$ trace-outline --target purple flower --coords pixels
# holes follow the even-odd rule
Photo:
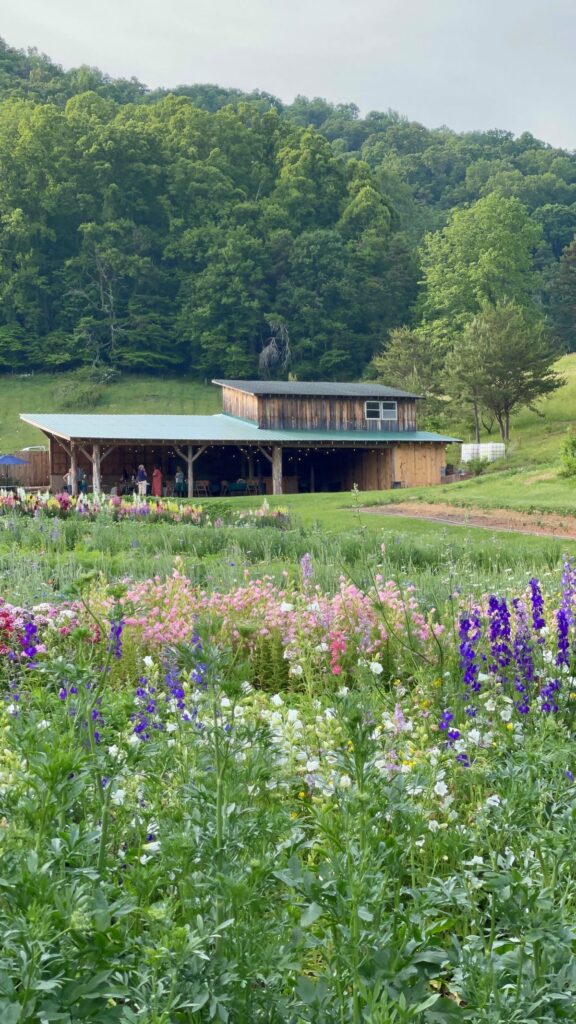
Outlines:
[[[472,692],[477,692],[482,688],[478,679],[479,667],[476,648],[481,636],[481,624],[479,608],[474,608],[469,617],[462,615],[459,625],[459,633],[460,643],[459,647],[460,659],[460,666],[464,673],[464,683]]]
[[[115,659],[120,660],[122,656],[122,644],[121,639],[124,627],[124,622],[121,618],[117,620],[112,620],[110,624],[109,642],[108,651],[114,654]]]
[[[489,628],[489,637],[493,661],[489,667],[491,672],[504,682],[505,677],[499,670],[507,667],[512,659],[512,653],[510,647],[510,613],[505,598],[499,599],[494,595],[490,595],[488,602]]]
[[[535,578],[531,578],[529,582],[531,607],[532,613],[532,627],[535,632],[539,632],[546,624],[544,616],[544,603],[539,581]],[[537,642],[543,643],[544,637],[539,637]]]

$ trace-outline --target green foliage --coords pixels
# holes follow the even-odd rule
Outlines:
[[[0,372],[71,369],[100,360],[124,370],[255,376],[260,356],[269,339],[268,317],[281,318],[290,334],[291,365],[285,369],[298,377],[361,377],[393,328],[423,322],[426,336],[444,351],[485,302],[511,297],[525,306],[542,304],[562,345],[571,352],[575,344],[570,255],[560,257],[576,229],[576,157],[525,134],[516,139],[506,131],[455,133],[447,129],[430,130],[391,111],[359,115],[358,107],[299,96],[289,106],[269,94],[199,84],[152,92],[137,80],[114,79],[95,68],[62,69],[40,53],[15,50],[0,41]]]
[[[505,198],[498,193],[493,193],[469,208],[454,213],[444,231],[426,236],[422,251],[422,264],[424,275],[424,290],[421,301],[424,328],[444,351],[449,348],[452,340],[486,304],[495,304],[508,298],[526,306],[531,305],[533,290],[533,251],[540,239],[540,232],[518,200]]]
[[[571,478],[576,477],[576,434],[573,429],[569,428],[562,443],[560,460],[561,464],[560,476]]]
[[[536,400],[557,390],[565,381],[554,369],[557,353],[541,324],[515,302],[507,300],[485,305],[480,313],[472,319],[454,346],[446,362],[449,390],[470,402],[476,410],[485,409],[492,413],[499,425],[501,436],[505,442],[509,439],[511,414],[521,405],[533,406]]]

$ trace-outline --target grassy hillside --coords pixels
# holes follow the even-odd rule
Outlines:
[[[68,378],[65,374],[53,375],[39,374],[27,377],[21,376],[0,377],[2,396],[0,403],[0,453],[13,452],[25,446],[44,443],[45,437],[37,430],[19,420],[19,413],[79,412],[89,411],[95,414],[110,413],[209,414],[220,411],[220,390],[214,386],[202,384],[183,377],[173,378],[162,378],[151,376],[125,376],[104,389],[102,402],[92,410],[64,408],[59,393]]]

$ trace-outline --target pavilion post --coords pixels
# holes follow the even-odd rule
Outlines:
[[[283,493],[282,488],[282,448],[277,445],[272,447],[272,493],[275,495],[280,495]]]
[[[78,496],[78,474],[77,449],[75,443],[71,440],[70,451],[70,470],[72,479],[71,480],[71,492],[73,496]]]
[[[101,453],[99,444],[93,444],[92,449],[93,484],[92,487],[93,495],[98,498],[101,494]]]
[[[188,498],[192,498],[194,490],[194,469],[193,446],[188,444],[187,449],[187,490]]]

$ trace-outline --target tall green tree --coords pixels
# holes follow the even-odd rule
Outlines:
[[[576,238],[565,249],[553,275],[550,289],[549,308],[549,314],[552,332],[563,350],[569,352],[576,352]]]
[[[509,297],[528,309],[534,302],[537,284],[534,271],[533,254],[541,239],[541,229],[531,221],[519,201],[493,193],[467,209],[456,211],[444,230],[426,236],[421,253],[424,288],[420,306],[423,325],[437,344],[447,351],[452,339],[457,336],[486,303],[494,304]]]
[[[537,400],[551,394],[565,382],[564,378],[554,370],[554,365],[558,352],[541,322],[537,322],[520,306],[511,299],[485,305],[467,326],[456,342],[446,361],[447,383],[450,394],[469,402],[474,410],[476,422],[482,408],[495,416],[503,442],[509,440],[511,415],[521,406],[534,407]]]

